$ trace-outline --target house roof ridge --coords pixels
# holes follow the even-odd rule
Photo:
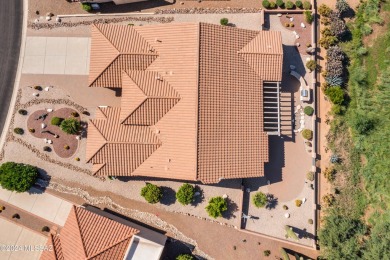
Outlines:
[[[98,25],[94,24],[92,25],[100,32],[102,36],[104,36],[105,39],[109,42],[111,46],[115,48],[118,52],[119,55],[120,52],[116,46],[112,43],[102,31],[99,27],[102,25]]]
[[[88,260],[93,259],[95,257],[114,247],[128,239],[129,239],[134,235],[139,233],[140,232],[137,230],[138,232],[134,233],[135,234],[130,234],[126,237],[125,237],[121,240],[119,240],[111,245],[108,246],[100,251],[89,257],[87,257]]]
[[[107,144],[108,140],[107,139],[95,124],[93,121],[94,120],[89,120],[91,123],[93,127],[94,129],[95,127],[96,132],[104,139],[104,143],[100,146],[100,148],[95,151],[91,156],[88,157],[90,158],[86,158],[88,163],[99,151],[101,151],[103,147]]]
[[[77,230],[82,242],[82,246],[84,253],[85,257],[87,257],[87,255],[86,248],[85,248],[83,236],[82,237],[80,223],[78,214],[77,213],[76,207],[77,206],[73,205],[73,210],[75,215],[78,228]]]

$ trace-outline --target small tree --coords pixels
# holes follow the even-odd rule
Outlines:
[[[304,113],[309,116],[312,116],[314,112],[314,109],[310,106],[306,106],[304,109]]]
[[[283,0],[276,0],[276,5],[280,8],[284,8],[284,4],[285,4]]]
[[[262,3],[263,7],[267,9],[271,8],[270,7],[270,2],[267,0],[263,0]]]
[[[323,4],[321,5],[320,5],[318,9],[318,13],[322,16],[327,17],[329,17],[332,12],[332,9],[327,6],[328,5]]]
[[[26,164],[11,162],[5,162],[0,167],[0,185],[5,189],[12,191],[20,192],[24,192],[30,189],[35,183],[38,177],[38,171],[37,167]]]
[[[287,9],[293,9],[295,6],[293,2],[289,1],[287,1],[285,5]]]
[[[296,201],[295,199],[295,203],[297,207],[300,207],[302,204],[302,200],[297,199]]]
[[[308,1],[304,1],[303,3],[303,7],[306,11],[307,10],[311,9],[311,3]]]
[[[270,250],[265,250],[263,253],[265,257],[266,257],[270,256],[271,252]]]
[[[229,22],[228,18],[223,18],[220,20],[220,24],[224,26],[227,26]]]
[[[57,117],[52,117],[51,121],[51,125],[60,126],[61,122],[65,119]]]
[[[312,171],[308,171],[310,172],[307,172],[306,179],[310,181],[314,181],[314,173]]]
[[[193,202],[194,198],[195,190],[194,186],[191,185],[186,183],[181,186],[176,194],[176,197],[180,204],[187,205]]]
[[[326,168],[323,173],[324,177],[330,182],[333,182],[334,181],[336,176],[336,172],[335,168],[331,167],[330,168]]]
[[[147,183],[145,187],[142,188],[141,192],[141,196],[144,197],[147,202],[153,204],[158,203],[161,199],[163,195],[162,192],[161,188],[159,186],[149,183]]]
[[[80,128],[80,123],[77,119],[73,118],[69,118],[62,121],[60,125],[62,131],[63,131],[68,134],[76,134],[79,132]]]
[[[223,212],[225,212],[227,209],[227,201],[223,198],[219,196],[218,197],[214,197],[209,200],[209,204],[206,207],[206,211],[208,212],[209,216],[214,218],[221,217]]]
[[[302,1],[298,0],[297,0],[295,4],[297,8],[302,9],[303,7]]]
[[[337,0],[336,5],[336,9],[341,13],[348,12],[346,11],[350,10],[350,7],[346,0]]]
[[[298,241],[299,239],[295,232],[293,231],[292,227],[288,226],[287,224],[285,227],[286,234],[286,238],[290,238],[295,240]]]
[[[326,90],[325,93],[329,98],[333,104],[341,105],[344,101],[344,92],[341,88],[340,86],[334,86],[336,87],[331,87]]]
[[[324,204],[325,204],[325,206],[329,207],[333,205],[335,201],[335,198],[333,194],[327,194],[325,195],[324,195],[322,199]]]
[[[270,9],[275,9],[276,7],[276,3],[274,1],[270,1]]]
[[[92,8],[90,4],[88,3],[82,3],[82,8],[83,10],[88,12],[92,11]]]
[[[317,62],[316,64],[315,60],[309,60],[308,62],[307,60],[306,66],[310,71],[314,71],[317,67]]]
[[[268,199],[266,195],[267,194],[265,194],[261,192],[257,192],[253,197],[252,201],[254,205],[258,208],[260,208],[265,207],[268,201]]]
[[[189,254],[182,254],[178,256],[177,255],[176,260],[192,260],[196,259],[191,255]]]
[[[313,131],[309,129],[304,129],[302,132],[302,137],[307,140],[311,140],[313,137]]]

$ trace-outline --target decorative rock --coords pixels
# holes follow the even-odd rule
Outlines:
[[[302,203],[305,203],[306,202],[306,198],[303,198],[302,201]]]
[[[280,13],[278,13],[277,16],[280,17],[283,15]]]
[[[51,144],[54,142],[52,140],[48,140],[48,143]]]
[[[57,17],[56,20],[56,22],[60,23],[61,22],[61,18]]]
[[[33,93],[32,95],[36,97],[40,96],[39,95],[39,93]]]
[[[294,18],[292,17],[289,19],[292,23],[294,20]]]
[[[34,23],[38,23],[39,21],[39,19],[36,19],[35,18]]]
[[[59,138],[59,136],[55,134],[54,136],[55,138]]]
[[[227,197],[228,199],[228,195],[227,194],[223,194],[222,198],[226,199]]]
[[[41,126],[42,129],[46,128],[48,126],[44,123],[42,123]]]
[[[51,19],[51,17],[50,16],[46,16],[46,21],[50,21]]]
[[[46,110],[48,111],[46,112],[52,112],[54,110],[50,108]]]
[[[290,214],[289,213],[285,213],[284,217],[285,215],[285,218],[289,218],[290,216]]]
[[[300,45],[300,43],[297,42],[296,45],[298,48]]]
[[[76,136],[77,141],[78,140],[81,140],[81,136]]]
[[[45,91],[49,91],[49,87],[45,87],[44,89]]]
[[[45,138],[43,139],[46,144],[48,141],[48,140],[49,139]]]
[[[299,25],[303,28],[306,28],[306,25],[303,23],[302,23]]]

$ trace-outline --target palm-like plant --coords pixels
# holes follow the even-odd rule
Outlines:
[[[73,118],[69,118],[62,121],[60,126],[61,130],[68,134],[76,134],[79,132],[80,128],[80,122],[77,120]]]
[[[343,84],[343,79],[341,77],[329,76],[327,77],[326,78],[326,82],[331,86],[342,86]]]

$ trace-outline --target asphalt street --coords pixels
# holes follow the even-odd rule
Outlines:
[[[21,44],[23,12],[23,0],[0,0],[0,78],[0,131],[2,131],[7,115],[13,91],[19,57],[19,53]]]

